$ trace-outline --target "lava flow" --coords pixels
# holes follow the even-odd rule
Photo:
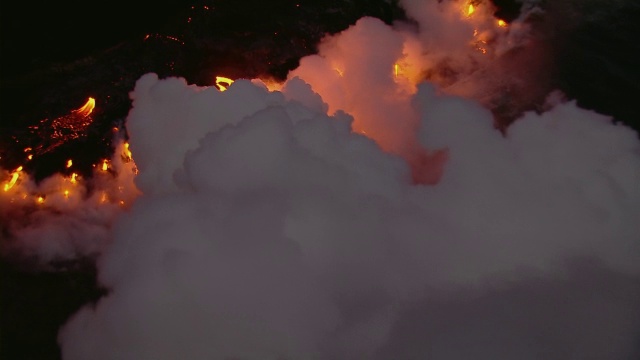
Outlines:
[[[72,111],[68,114],[52,119],[46,118],[40,121],[38,125],[29,126],[30,131],[36,135],[43,142],[33,146],[33,151],[38,155],[40,155],[51,152],[62,145],[78,139],[85,136],[89,127],[93,122],[91,115],[95,107],[95,98],[89,97],[85,104],[81,107]]]
[[[36,182],[22,165],[7,175],[3,185],[3,191],[0,195],[0,210],[3,220],[0,224],[9,238],[0,244],[3,255],[14,254],[18,259],[22,256],[29,256],[27,248],[40,245],[30,243],[31,237],[40,232],[47,232],[49,227],[56,223],[64,223],[69,222],[78,224],[78,233],[70,236],[68,240],[72,243],[85,239],[89,243],[82,245],[77,245],[80,256],[91,256],[97,253],[108,239],[106,232],[115,216],[128,206],[140,194],[133,182],[137,170],[128,143],[124,139],[124,134],[116,133],[114,140],[116,145],[113,159],[104,159],[99,163],[94,165],[95,170],[87,177],[81,176],[74,168],[74,160],[70,159],[60,166],[60,172]],[[61,144],[81,136],[93,119],[89,118],[95,106],[95,100],[90,98],[84,106],[54,120],[50,125],[54,127],[46,132],[54,135],[54,142],[45,147],[25,148],[27,162]],[[66,255],[62,255],[53,250],[48,253],[38,252],[38,257],[45,259],[45,263],[51,260],[66,259]]]

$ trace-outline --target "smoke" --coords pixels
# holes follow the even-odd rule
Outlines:
[[[629,359],[638,354],[640,275],[640,142],[636,133],[605,115],[579,108],[575,102],[552,94],[544,112],[526,112],[504,131],[498,130],[485,97],[473,95],[496,90],[493,64],[527,43],[526,22],[498,26],[487,3],[477,3],[471,17],[466,3],[451,1],[402,2],[418,27],[400,23],[393,27],[366,17],[344,32],[324,39],[317,55],[303,58],[279,91],[270,91],[261,80],[237,80],[225,91],[187,84],[183,79],[143,75],[131,93],[133,106],[125,122],[138,175],[118,170],[134,181],[127,189],[140,189],[129,209],[103,220],[98,262],[99,283],[110,291],[96,304],[83,307],[62,327],[58,337],[64,359],[362,359],[417,358],[543,359],[588,358]],[[65,227],[87,222],[62,211],[30,238],[42,245],[41,233],[85,234]],[[82,246],[77,241],[57,254]],[[82,204],[74,214],[90,214]],[[24,232],[37,222],[26,220]],[[462,94],[459,89],[476,89]]]
[[[123,134],[116,134],[114,154],[113,158],[95,165],[94,173],[87,179],[75,173],[68,175],[56,174],[37,183],[21,167],[10,173],[10,178],[15,178],[15,182],[6,182],[0,198],[0,248],[4,257],[16,262],[29,262],[30,266],[47,270],[54,270],[60,265],[82,258],[96,258],[108,245],[111,238],[111,225],[139,194],[133,182],[137,169],[130,156],[127,143],[123,139]]]
[[[299,79],[290,81],[280,94],[244,79],[236,81],[225,93],[198,88],[177,79],[160,80],[152,73],[141,78],[131,96],[136,100],[127,124],[132,127],[131,148],[139,162],[141,194],[126,217],[117,222],[113,242],[100,261],[100,282],[112,291],[94,307],[87,307],[75,314],[59,335],[65,359],[100,358],[387,358],[385,351],[395,352],[406,340],[407,326],[416,328],[410,348],[423,355],[432,350],[446,359],[466,355],[457,345],[470,346],[485,357],[526,358],[540,352],[551,358],[576,351],[623,357],[630,353],[638,329],[636,300],[638,293],[638,221],[640,161],[637,135],[628,128],[612,125],[608,117],[577,108],[573,102],[560,103],[544,114],[528,113],[511,127],[505,137],[493,127],[491,113],[472,101],[437,93],[432,84],[421,84],[411,102],[420,120],[419,141],[427,147],[448,147],[449,156],[442,179],[436,186],[412,185],[409,166],[400,158],[385,152],[370,139],[350,130],[353,119],[341,112],[329,117],[316,94]],[[215,128],[194,143],[172,128],[146,126],[165,135],[138,142],[136,130],[151,120],[160,124],[185,123]],[[589,272],[612,281],[572,283],[583,275],[573,262],[591,258],[599,267],[586,266]],[[180,148],[183,161],[161,161]],[[157,110],[171,94],[173,111]],[[609,347],[600,339],[615,334],[616,347]],[[262,107],[241,118],[238,114],[251,105]],[[534,342],[527,341],[534,331],[544,332]],[[576,331],[565,337],[560,334],[564,326]],[[578,332],[585,323],[595,332]],[[568,315],[552,307],[563,303]],[[447,319],[456,319],[462,325],[447,325]],[[252,99],[245,107],[236,106],[243,99]],[[548,335],[540,317],[553,329]],[[215,110],[197,106],[217,103]],[[482,340],[488,333],[501,339]],[[493,331],[492,315],[500,319]],[[584,316],[595,310],[595,321]],[[410,314],[420,312],[418,324]],[[594,299],[592,292],[605,294]]]

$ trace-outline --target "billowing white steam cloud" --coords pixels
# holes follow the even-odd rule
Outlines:
[[[364,18],[340,35],[325,39],[318,55],[303,59],[279,92],[270,92],[260,81],[238,80],[225,91],[188,85],[184,80],[148,74],[139,79],[131,96],[134,102],[126,124],[139,173],[134,181],[142,194],[113,227],[113,239],[98,263],[100,283],[111,291],[94,306],[87,306],[74,315],[58,334],[64,359],[562,359],[571,358],[628,359],[637,354],[640,331],[640,141],[633,130],[613,123],[609,117],[578,108],[573,101],[550,103],[547,113],[526,113],[503,133],[494,128],[493,115],[477,101],[445,93],[440,82],[414,84],[413,80],[449,53],[461,74],[482,64],[476,47],[457,46],[460,37],[469,36],[458,2],[430,2],[422,12],[417,2],[405,4],[420,23],[439,24],[413,33],[390,28],[377,20]],[[446,23],[454,33],[427,35],[442,28]],[[410,62],[411,51],[423,60]],[[438,39],[452,48],[439,47]],[[498,42],[486,52],[497,51]]]
[[[630,129],[612,125],[607,117],[577,108],[573,103],[560,104],[543,115],[528,114],[511,127],[506,138],[493,128],[491,114],[472,101],[437,94],[431,85],[422,84],[412,103],[421,120],[419,140],[426,146],[449,148],[449,158],[438,186],[411,185],[409,168],[401,159],[382,151],[373,141],[350,131],[350,118],[343,114],[327,117],[318,98],[301,80],[291,80],[281,93],[272,93],[246,80],[237,81],[225,93],[193,87],[178,79],[159,80],[154,74],[141,77],[133,93],[134,107],[128,119],[132,148],[140,168],[139,185],[144,194],[117,224],[114,241],[100,264],[100,281],[113,291],[96,306],[83,309],[64,327],[60,337],[66,359],[98,358],[147,359],[209,358],[224,359],[373,358],[405,340],[390,341],[407,320],[401,310],[424,298],[426,312],[442,307],[455,318],[460,308],[478,311],[457,296],[451,296],[460,306],[438,298],[459,287],[480,286],[488,281],[518,281],[523,274],[539,276],[544,288],[553,274],[567,277],[565,260],[596,258],[610,272],[638,275],[638,224],[640,160],[638,139]],[[551,334],[537,346],[551,346],[544,341],[560,341],[549,350],[527,348],[527,321],[535,320],[518,307],[537,305],[507,302],[522,319],[496,325],[496,335],[514,337],[480,348],[481,358],[496,358],[505,352],[515,358],[526,358],[530,351],[595,351],[602,355],[628,354],[638,323],[618,319],[639,314],[631,305],[639,290],[637,280],[614,290],[622,293],[620,301],[602,304],[573,299],[571,304],[595,310],[599,324],[618,321],[583,335],[577,333],[555,340]],[[419,355],[429,347],[449,358],[459,358],[462,345],[493,332],[493,328],[452,328],[450,337],[437,333],[438,344],[423,345],[432,339],[414,334]],[[555,327],[591,324],[590,319],[574,314],[546,319]],[[212,129],[196,142],[169,124]],[[610,348],[590,339],[616,334]],[[469,326],[490,326],[483,317],[467,319]],[[612,305],[623,314],[600,314],[600,307]],[[549,291],[525,288],[544,301]],[[439,321],[436,315],[420,314],[421,321]],[[155,142],[144,129],[158,132]],[[251,99],[244,107],[238,105],[241,99]],[[523,333],[509,335],[510,327]]]

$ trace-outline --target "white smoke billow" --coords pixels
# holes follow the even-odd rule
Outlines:
[[[189,85],[182,79],[143,75],[130,95],[134,103],[125,123],[138,172],[134,180],[139,193],[128,210],[105,224],[108,239],[98,261],[99,283],[110,291],[96,304],[82,308],[60,329],[59,340],[64,360],[97,359],[562,359],[570,358],[629,359],[638,354],[640,333],[640,142],[634,130],[614,123],[610,117],[576,107],[574,101],[555,101],[545,113],[526,112],[503,133],[495,128],[493,116],[479,97],[450,90],[453,83],[470,78],[464,88],[496,89],[472,74],[491,66],[512,39],[505,29],[485,23],[495,22],[486,3],[474,3],[479,19],[470,22],[467,5],[457,1],[403,2],[422,28],[390,27],[375,19],[365,18],[340,34],[324,39],[318,55],[304,58],[278,91],[270,91],[260,80],[236,80],[227,91]],[[417,82],[432,69],[447,63],[458,78]],[[474,29],[497,34],[486,40],[486,55],[475,43]]]

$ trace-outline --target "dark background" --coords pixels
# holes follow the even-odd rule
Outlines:
[[[49,65],[53,62],[71,61],[87,55],[94,51],[103,50],[119,43],[147,33],[160,31],[169,21],[173,15],[188,8],[188,1],[172,0],[163,1],[160,7],[157,2],[146,0],[128,1],[122,0],[102,1],[59,0],[57,1],[2,1],[0,10],[1,72],[2,77],[14,77]]]

